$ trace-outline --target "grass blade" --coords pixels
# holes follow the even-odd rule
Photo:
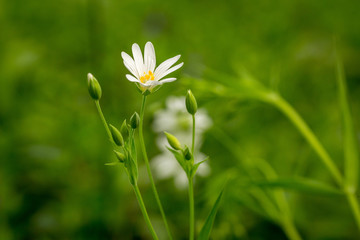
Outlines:
[[[261,187],[280,188],[305,192],[318,194],[329,195],[338,195],[343,194],[341,191],[333,187],[321,182],[314,180],[304,178],[296,177],[298,178],[294,178],[288,179],[280,178],[275,180],[265,181],[258,181],[250,184],[253,185],[259,186]]]
[[[218,210],[221,198],[223,194],[224,188],[220,193],[212,208],[210,213],[205,222],[202,228],[198,237],[198,240],[208,240],[212,229],[216,214]]]
[[[344,144],[345,172],[345,185],[346,189],[350,192],[355,192],[357,188],[358,176],[358,165],[359,167],[358,154],[357,143],[353,127],[353,123],[351,115],[348,101],[346,83],[344,71],[341,59],[336,51],[336,65],[337,79],[339,94],[339,99],[343,121],[343,125],[344,130],[343,137]]]

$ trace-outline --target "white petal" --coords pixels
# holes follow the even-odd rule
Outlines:
[[[158,77],[157,79],[159,80],[172,72],[176,71],[178,69],[183,66],[183,63],[181,63],[171,68],[164,72],[160,75],[156,76]]]
[[[144,55],[144,60],[146,68],[147,71],[151,70],[153,73],[155,68],[156,62],[156,57],[154,47],[152,43],[151,42],[147,42],[145,46]]]
[[[152,80],[148,80],[150,81],[145,82],[144,86],[155,86],[160,85],[163,83],[161,82]]]
[[[178,61],[181,55],[178,55],[172,58],[168,59],[159,65],[156,69],[154,73],[155,80],[156,79],[160,79],[156,76],[162,75],[162,73],[166,71],[174,64]]]
[[[136,73],[137,73],[136,66],[134,60],[133,61],[132,57],[128,56],[130,55],[125,52],[121,52],[121,56],[123,59],[125,64],[126,63],[131,69],[136,70]],[[136,76],[137,74],[136,74],[132,73]],[[127,68],[131,71],[128,67]]]
[[[176,80],[176,78],[168,78],[158,81],[161,83],[165,83],[172,82]]]
[[[135,63],[136,67],[137,70],[140,75],[144,72],[144,66],[143,57],[141,51],[141,50],[138,44],[134,43],[132,46],[132,50]]]
[[[133,76],[129,74],[126,74],[126,78],[130,81],[132,82],[136,82],[140,83],[140,81]]]
[[[125,61],[123,62],[125,66],[132,74],[138,78],[139,78],[139,75],[135,66],[130,65],[132,64],[129,65],[129,63]]]

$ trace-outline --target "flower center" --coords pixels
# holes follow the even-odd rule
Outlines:
[[[152,72],[153,71],[148,71],[148,73],[144,72],[142,76],[140,77],[140,81],[143,83],[147,82],[149,80],[154,80],[154,76]]]

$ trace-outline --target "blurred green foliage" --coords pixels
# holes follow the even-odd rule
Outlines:
[[[99,81],[103,90],[102,106],[108,122],[120,127],[122,120],[139,110],[141,98],[134,85],[125,79],[126,70],[122,63],[121,51],[130,52],[131,44],[137,42],[142,48],[147,40],[153,42],[159,62],[180,53],[185,64],[181,70],[173,74],[180,80],[166,85],[150,98],[145,121],[145,136],[150,157],[158,153],[151,128],[153,112],[164,105],[166,97],[172,95],[186,95],[186,88],[192,88],[200,107],[206,107],[214,122],[214,127],[207,133],[202,151],[210,156],[211,177],[196,180],[195,189],[197,228],[201,227],[227,175],[236,173],[236,181],[226,189],[212,232],[212,239],[286,239],[285,235],[274,219],[245,205],[246,196],[240,187],[251,175],[243,164],[262,157],[282,177],[304,176],[333,184],[331,177],[314,152],[299,133],[281,113],[269,105],[246,98],[222,97],[212,93],[215,86],[211,79],[220,73],[224,81],[235,81],[244,68],[264,85],[281,93],[301,114],[332,156],[339,168],[343,170],[342,130],[336,83],[333,35],[339,38],[339,49],[343,59],[349,92],[349,98],[356,130],[360,117],[360,31],[359,1],[351,0],[307,1],[250,1],[242,0],[222,1],[214,0],[184,1],[106,0],[12,1],[0,0],[0,162],[0,239],[149,239],[149,235],[129,183],[122,168],[104,166],[115,158],[93,103],[87,92],[86,75],[90,71]],[[304,239],[357,239],[359,235],[349,207],[344,197],[323,195],[284,190],[296,225]],[[186,192],[173,187],[173,181],[158,181],[158,189],[174,235],[186,240],[188,209]],[[161,238],[165,239],[166,234],[140,158],[139,183],[151,218]],[[237,145],[232,154],[222,141],[222,133]],[[194,87],[204,82],[204,88]]]

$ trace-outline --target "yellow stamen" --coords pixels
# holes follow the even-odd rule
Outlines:
[[[147,75],[145,71],[143,75],[143,76],[140,77],[140,81],[143,83],[144,83],[149,80],[154,80],[155,78],[153,73],[151,72],[153,71],[148,71],[148,73]]]

